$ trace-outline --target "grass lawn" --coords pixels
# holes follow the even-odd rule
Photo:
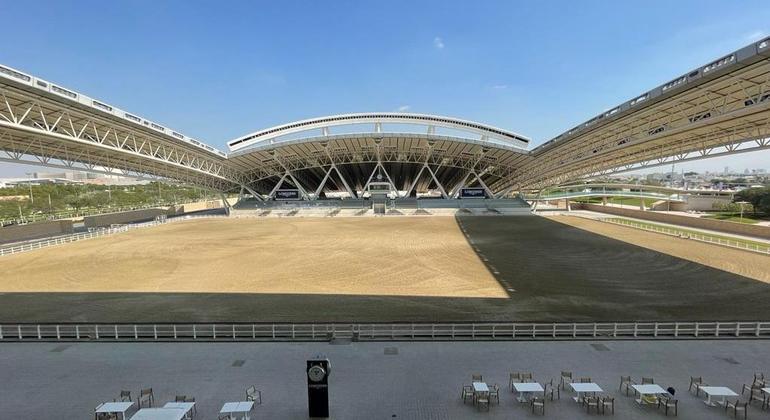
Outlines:
[[[640,207],[639,206],[642,199],[633,197],[608,197],[608,203],[615,204],[620,204],[626,206]],[[602,197],[585,197],[576,199],[573,201],[580,202],[584,202],[594,204],[602,204]],[[659,200],[646,198],[644,199],[645,207],[649,207],[654,203]]]
[[[673,231],[679,234],[690,235],[696,235],[708,237],[717,240],[729,240],[734,242],[738,242],[747,246],[756,247],[766,252],[770,251],[770,244],[764,242],[754,241],[736,237],[709,233],[672,226],[624,218],[617,217],[605,219],[605,220],[612,221],[623,221],[633,223],[634,225],[644,229],[645,227],[649,229],[657,228],[668,229],[669,231]]]
[[[740,223],[749,224],[755,224],[764,219],[751,215],[744,214],[741,219],[740,213],[721,212],[719,213],[709,214],[701,217],[706,218]]]

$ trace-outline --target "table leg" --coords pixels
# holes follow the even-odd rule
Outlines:
[[[706,405],[711,406],[713,406],[714,405],[711,399],[711,395],[710,394],[706,394],[709,396],[707,396]]]
[[[528,392],[521,392],[518,397],[517,399],[519,403],[526,403],[528,398]]]
[[[639,398],[640,399],[636,400],[638,404],[643,405],[644,405],[644,396],[646,395],[640,392],[639,394]]]

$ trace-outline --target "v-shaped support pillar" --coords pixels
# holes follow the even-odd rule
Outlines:
[[[411,192],[413,191],[423,172],[426,168],[432,178],[435,182],[441,193],[443,198],[448,199],[449,197],[446,192],[442,185],[437,178],[434,172],[427,163],[422,166],[410,185],[409,189],[408,189],[403,197],[408,197]]]
[[[323,188],[328,181],[332,172],[335,171],[340,179],[346,191],[350,196],[352,198],[357,198],[357,196],[335,164],[332,164],[330,168],[326,172],[324,177],[319,185],[315,191],[313,199],[317,199]]]
[[[280,179],[268,196],[268,199],[273,199],[276,193],[280,188],[283,184],[288,177],[291,181],[300,192],[304,200],[309,200],[309,196],[305,190],[296,178],[292,175],[290,171],[287,170]]]
[[[381,170],[384,175],[388,181],[392,190],[397,192],[398,190],[396,187],[387,171],[381,163],[382,162],[377,162],[373,170],[363,188],[363,192],[367,191],[368,187],[371,183],[373,178],[378,171],[378,169]]]

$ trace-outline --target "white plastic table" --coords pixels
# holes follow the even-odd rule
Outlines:
[[[602,388],[601,388],[595,383],[579,383],[571,382],[570,385],[577,394],[577,396],[572,398],[575,402],[580,402],[581,393],[587,393],[592,392],[594,393],[599,392],[603,392]]]
[[[489,392],[489,389],[486,383],[482,382],[474,382],[472,383],[474,390],[474,392]]]
[[[101,404],[95,409],[95,413],[121,414],[121,418],[124,420],[126,419],[126,413],[134,404],[134,402],[106,402]]]
[[[193,402],[169,402],[165,404],[163,408],[175,408],[184,409],[187,416],[191,418],[192,416],[192,411],[194,407],[195,403]]]
[[[727,397],[736,397],[739,395],[727,387],[719,386],[703,386],[699,388],[707,394],[708,398],[704,403],[709,406],[717,406],[717,404],[724,406]],[[722,400],[716,403],[712,401],[712,397],[722,397]]]
[[[244,402],[229,402],[225,403],[220,411],[220,414],[228,414],[232,418],[233,414],[238,414],[242,415],[242,419],[249,420],[248,414],[252,409],[254,405],[254,401],[246,401]]]
[[[175,408],[145,408],[140,410],[129,420],[183,420],[186,414],[185,409]]]
[[[543,387],[539,383],[533,382],[529,382],[527,383],[512,383],[513,386],[519,394],[517,400],[522,403],[528,402],[529,395],[535,392],[544,392]]]
[[[645,404],[644,395],[655,395],[668,393],[663,388],[656,384],[642,384],[640,385],[631,385],[640,395],[639,399],[635,401],[640,404]]]

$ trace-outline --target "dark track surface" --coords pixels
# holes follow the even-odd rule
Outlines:
[[[458,219],[481,256],[486,259],[502,285],[513,289],[509,299],[322,295],[106,293],[0,293],[0,322],[203,322],[264,321],[289,322],[488,321],[616,321],[649,320],[770,320],[770,285],[571,227],[541,217],[529,216],[509,217],[462,217]]]

